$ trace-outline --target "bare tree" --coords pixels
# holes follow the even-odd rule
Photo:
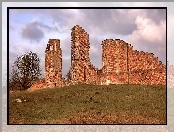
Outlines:
[[[25,90],[31,86],[34,81],[38,80],[41,75],[40,59],[39,58],[37,54],[30,51],[30,52],[25,53],[25,54],[18,57],[17,58],[12,67],[12,70],[11,75],[9,81],[10,85],[10,90]]]

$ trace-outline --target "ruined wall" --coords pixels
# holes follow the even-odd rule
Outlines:
[[[122,40],[116,39],[115,40],[111,39],[107,39],[102,42],[102,71],[104,75],[103,75],[104,77],[102,79],[102,84],[107,84],[111,83],[114,84],[127,83],[127,75],[128,77],[127,68],[128,70],[127,63],[127,46]]]
[[[166,85],[166,67],[162,62],[158,60],[158,58],[154,56],[154,54],[146,52],[134,50],[131,48],[132,49],[128,49],[128,55],[129,73],[129,83],[136,84],[159,84]]]
[[[160,62],[157,57],[154,57],[154,55],[150,53],[146,53],[142,51],[133,50],[133,46],[127,43],[122,40],[117,39],[115,40],[111,39],[107,39],[102,42],[102,69],[103,75],[101,79],[102,80],[102,84],[149,84],[161,84],[165,85],[166,83],[166,69],[165,65]]]
[[[95,76],[97,76],[97,71],[98,69],[93,66],[90,61],[89,54],[89,47],[90,49],[89,40],[89,34],[87,34],[83,28],[78,25],[77,25],[72,28],[71,37],[71,81],[75,83],[88,83],[86,84],[93,83],[98,83],[94,80],[96,79]]]
[[[102,42],[102,69],[103,75],[102,84],[106,84],[113,83],[113,82],[118,83],[118,72],[119,70],[118,63],[119,65],[118,60],[117,58],[118,58],[117,54],[118,50],[117,46],[114,40],[110,39],[107,39]]]
[[[105,84],[161,84],[166,85],[166,69],[165,65],[160,62],[154,55],[150,53],[146,53],[142,51],[133,50],[133,46],[119,39],[107,39],[102,42],[102,69],[100,70],[93,65],[90,61],[89,56],[89,35],[82,28],[78,26],[73,27],[71,35],[72,35],[71,56],[71,68],[72,82],[77,82],[82,83],[102,85]]]
[[[119,39],[107,39],[102,42],[102,69],[97,68],[90,62],[89,53],[90,44],[89,43],[89,35],[83,28],[77,25],[72,28],[71,37],[71,68],[70,70],[71,80],[69,81],[62,77],[62,51],[60,47],[60,39],[49,39],[45,52],[45,80],[35,83],[30,89],[30,90],[34,89],[38,89],[50,87],[60,87],[72,85],[80,83],[93,84],[97,85],[114,84],[159,84],[166,85],[166,66],[162,62],[158,61],[158,58],[154,56],[154,54],[141,51],[133,50],[133,46]],[[174,67],[169,66],[173,71]],[[172,72],[172,78],[174,72]]]
[[[49,39],[45,52],[45,81],[46,79],[45,83],[46,87],[53,87],[58,86],[56,87],[61,87],[62,83],[62,51],[60,47],[60,40],[58,39]]]
[[[90,62],[91,63],[87,63],[84,74],[86,79],[85,78],[85,83],[88,84],[93,84],[98,85],[99,83],[98,72],[98,68],[97,68]]]
[[[87,60],[89,60],[89,36],[82,28],[77,25],[72,28],[71,37],[71,80],[74,82],[82,82],[84,81],[84,77],[82,73],[83,73],[82,71],[84,70],[84,66]]]

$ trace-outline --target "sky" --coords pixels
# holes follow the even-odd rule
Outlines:
[[[62,71],[63,77],[67,73],[70,67],[71,59],[71,30],[75,25],[79,25],[89,34],[90,50],[90,57],[91,61],[96,67],[101,68],[102,60],[101,44],[103,40],[108,39],[121,39],[128,43],[130,43],[134,48],[136,50],[152,53],[161,61],[166,65],[166,10],[164,9],[10,9],[9,12],[9,62],[11,67],[17,57],[29,51],[36,52],[41,60],[42,73],[44,76],[45,64],[45,51],[46,45],[49,39],[60,39],[60,46],[62,50],[63,67]]]

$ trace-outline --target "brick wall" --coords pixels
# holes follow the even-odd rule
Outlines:
[[[45,83],[46,87],[55,87],[55,86],[59,87],[60,86],[61,88],[62,82],[62,51],[60,47],[60,40],[58,39],[49,39],[45,52],[45,81],[46,79]]]
[[[162,62],[158,60],[158,58],[154,56],[154,54],[146,52],[129,49],[128,51],[128,55],[129,71],[129,83],[136,84],[159,84],[166,85],[166,67]]]
[[[122,40],[117,39],[115,40],[111,39],[107,39],[102,42],[102,71],[104,75],[103,74],[102,84],[109,84],[107,83],[116,84],[120,84],[118,83],[124,84],[128,84],[126,83],[133,84],[161,84],[165,85],[166,83],[166,67],[162,62],[158,61],[158,58],[154,56],[154,54],[141,51],[133,50],[133,46],[127,43]]]
[[[87,84],[91,83],[96,84],[97,82],[96,78],[97,76],[97,71],[98,69],[90,62],[89,55],[89,47],[90,49],[89,42],[89,36],[83,28],[78,25],[77,25],[72,28],[71,37],[71,81],[75,83],[87,83]]]
[[[102,42],[102,71],[104,75],[104,78],[102,84],[106,84],[111,83],[113,84],[126,83],[127,69],[127,59],[126,57],[127,53],[125,49],[126,49],[126,46],[121,40],[117,39],[115,40],[111,39],[107,39]]]

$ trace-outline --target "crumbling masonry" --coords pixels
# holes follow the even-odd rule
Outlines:
[[[83,28],[77,25],[72,28],[71,37],[71,67],[70,71],[71,77],[71,81],[67,82],[62,76],[62,51],[60,47],[60,40],[56,39],[50,39],[47,45],[45,53],[45,87],[61,87],[66,85],[82,83],[99,85],[116,84],[157,84],[166,85],[166,66],[160,61],[158,61],[158,58],[154,56],[154,54],[141,51],[133,50],[133,46],[119,39],[107,39],[102,42],[102,69],[97,68],[90,62],[89,53],[90,46],[89,41],[89,34],[87,34]]]
[[[45,85],[49,87],[62,86],[62,51],[60,47],[60,40],[56,39],[50,39],[48,42],[45,52]]]

